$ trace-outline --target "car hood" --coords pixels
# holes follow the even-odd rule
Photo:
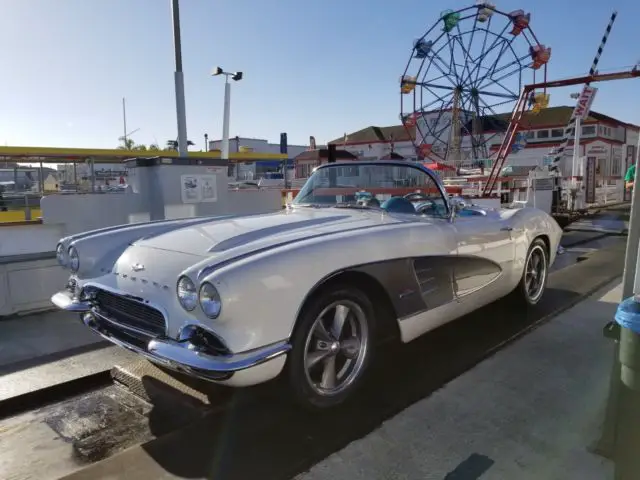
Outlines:
[[[294,240],[303,240],[312,236],[321,235],[402,221],[376,210],[360,210],[329,208],[325,209],[298,208],[273,214],[255,215],[221,219],[177,229],[154,236],[141,239],[135,242],[135,246],[182,253],[204,257],[209,257],[240,249],[260,249],[271,245]]]

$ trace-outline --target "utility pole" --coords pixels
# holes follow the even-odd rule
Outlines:
[[[184,86],[184,78],[182,68],[181,35],[180,30],[179,0],[171,0],[173,25],[174,54],[175,62],[174,80],[175,84],[176,109],[178,136],[178,151],[180,156],[187,156],[188,149],[187,140],[186,113]]]
[[[127,132],[126,111],[126,101],[124,96],[122,99],[123,125],[123,142],[126,149],[127,147],[127,139],[128,137]]]

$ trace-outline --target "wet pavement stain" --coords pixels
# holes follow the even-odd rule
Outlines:
[[[149,430],[147,414],[151,408],[142,401],[114,386],[100,391],[90,393],[81,398],[59,404],[45,417],[44,422],[64,441],[71,444],[75,458],[83,464],[98,461],[126,448],[154,438]]]

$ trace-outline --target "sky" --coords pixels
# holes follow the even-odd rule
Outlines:
[[[278,143],[280,132],[288,132],[289,144],[307,144],[311,134],[320,144],[370,125],[385,126],[399,124],[400,103],[398,83],[410,56],[414,41],[436,22],[442,11],[472,5],[472,1],[435,0],[408,2],[373,0],[216,0],[180,0],[188,138],[201,150],[206,132],[211,140],[221,138],[224,79],[209,75],[217,64],[230,71],[243,70],[244,80],[232,84],[230,136],[261,138]],[[0,80],[0,144],[14,146],[114,148],[123,134],[122,98],[126,97],[128,129],[137,143],[162,145],[176,136],[173,45],[170,0],[0,0],[2,15],[0,22],[0,64],[4,67]],[[531,11],[531,27],[540,42],[553,48],[548,72],[549,80],[587,73],[613,8],[620,12],[599,66],[601,72],[629,68],[640,59],[637,37],[640,2],[629,0],[598,1],[592,0],[493,0],[504,12],[520,8]],[[592,109],[640,125],[639,79],[602,83]],[[569,94],[580,88],[551,90],[551,105],[572,105]],[[522,83],[532,80],[529,72]]]

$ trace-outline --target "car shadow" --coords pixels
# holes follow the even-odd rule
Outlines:
[[[469,369],[562,307],[574,303],[581,295],[572,291],[549,288],[542,302],[534,308],[514,310],[512,301],[504,299],[444,326],[406,345],[393,344],[380,349],[365,384],[349,402],[331,411],[311,413],[298,408],[286,394],[284,380],[278,379],[255,388],[239,389],[231,392],[223,409],[206,413],[191,425],[143,445],[144,450],[169,473],[184,478],[213,478],[217,480],[258,478],[287,479],[310,468],[314,464],[374,430],[383,422],[421,399],[426,397]],[[163,415],[150,416],[150,423],[158,422]]]

